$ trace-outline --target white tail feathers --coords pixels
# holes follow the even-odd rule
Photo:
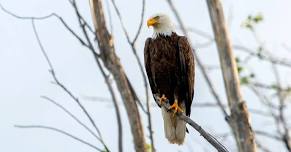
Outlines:
[[[173,144],[177,144],[179,145],[183,144],[185,138],[186,130],[186,122],[177,118],[177,116],[170,112],[168,112],[166,108],[162,107],[162,112],[164,123],[164,129],[165,135],[169,142]],[[185,111],[185,107],[184,104],[181,104],[181,107],[183,111]]]

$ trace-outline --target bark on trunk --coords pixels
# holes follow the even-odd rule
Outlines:
[[[239,152],[256,152],[256,146],[254,138],[254,134],[251,127],[249,120],[248,110],[246,105],[242,98],[240,88],[240,83],[238,75],[237,67],[236,63],[232,49],[232,46],[226,25],[224,17],[223,10],[220,0],[207,0],[208,7],[213,29],[215,36],[216,44],[219,52],[220,62],[222,69],[223,76],[227,95],[228,103],[231,113],[229,120],[233,133],[234,133],[238,149]]]
[[[113,39],[106,28],[106,24],[101,0],[90,0],[90,4],[93,21],[95,27],[96,33],[96,37],[100,50],[101,59],[106,67],[112,74],[114,78],[117,85],[118,90],[119,90],[126,109],[131,128],[132,133],[135,147],[135,151],[140,152],[145,152],[145,142],[143,130],[141,121],[140,116],[137,105],[134,99],[133,93],[131,91],[124,71],[119,59],[116,54],[115,51]]]

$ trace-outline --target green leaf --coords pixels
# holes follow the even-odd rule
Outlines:
[[[259,23],[263,21],[263,15],[261,13],[257,13],[257,14],[253,16],[254,15],[249,15],[243,22],[242,26],[248,29],[253,30],[254,26]]]
[[[242,72],[244,68],[240,66],[237,67],[238,73],[241,73]]]
[[[240,78],[241,85],[245,85],[249,84],[249,77],[241,77],[241,80]]]
[[[255,23],[259,23],[259,22],[263,21],[263,15],[261,14],[257,14],[253,19],[253,20]]]

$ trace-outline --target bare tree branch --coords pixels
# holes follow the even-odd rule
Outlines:
[[[273,63],[272,68],[274,72],[275,77],[278,88],[277,89],[277,95],[279,102],[279,109],[278,107],[279,113],[279,119],[283,127],[282,139],[284,144],[285,144],[287,150],[290,151],[291,151],[291,139],[289,133],[288,125],[285,118],[284,111],[285,107],[284,98],[282,95],[281,84],[281,82],[278,70],[276,66]]]
[[[60,129],[48,126],[36,125],[15,125],[16,128],[29,129],[42,129],[51,130],[65,135],[72,138],[73,139],[82,143],[96,150],[96,151],[103,152],[105,151],[101,149],[86,141],[76,136],[64,131]],[[109,152],[107,149],[106,152]]]
[[[79,124],[85,128],[89,133],[90,131],[90,135],[91,134],[97,139],[100,141],[103,140],[99,138],[101,137],[99,137],[87,126],[73,114],[63,106],[62,105],[58,103],[54,100],[46,96],[42,96],[40,97],[52,103],[61,109],[65,112],[71,117]]]
[[[100,131],[95,122],[86,109],[83,105],[79,100],[78,98],[74,96],[72,92],[64,85],[60,82],[56,76],[54,69],[50,60],[41,42],[38,34],[36,28],[35,24],[33,18],[32,21],[32,25],[34,33],[36,37],[38,43],[40,47],[41,51],[43,54],[46,60],[49,65],[50,69],[50,72],[57,86],[58,86],[64,90],[78,105],[82,110],[93,126],[97,132],[105,149],[109,150],[108,149],[103,139]]]
[[[270,150],[265,147],[266,146],[262,144],[257,140],[256,139],[257,147],[263,151],[264,152],[272,152]]]
[[[249,54],[251,56],[259,58],[257,59],[265,60],[265,61],[280,65],[282,66],[291,67],[291,62],[287,59],[282,59],[274,57],[274,55],[268,55],[265,53],[260,52],[256,52],[251,49],[244,46],[238,45],[235,44],[234,46],[233,44],[233,48],[236,50],[242,51]]]
[[[282,141],[282,138],[280,136],[274,135],[268,132],[266,132],[259,130],[255,130],[254,132],[258,135],[264,136],[269,138],[277,140]]]

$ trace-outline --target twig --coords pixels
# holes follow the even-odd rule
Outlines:
[[[56,14],[57,13],[52,13],[48,15],[40,17],[25,17],[17,15],[11,12],[6,9],[0,4],[1,9],[6,13],[18,19],[29,20],[33,21],[32,22],[33,30],[36,37],[37,41],[46,60],[50,68],[49,72],[50,71],[57,85],[61,87],[67,93],[77,102],[79,106],[83,111],[89,119],[90,121],[93,125],[99,135],[99,139],[102,139],[101,134],[101,133],[95,124],[95,123],[84,107],[79,101],[64,85],[59,82],[55,74],[52,63],[51,62],[48,57],[47,53],[46,53],[44,48],[37,33],[35,25],[34,20],[42,20],[47,19],[51,17],[55,17],[61,21],[61,22],[71,34],[79,40],[81,44],[87,47],[88,47],[88,44],[85,43],[68,25],[63,19],[63,18]],[[102,143],[106,150],[108,151],[108,149],[105,144],[103,140],[101,140]],[[87,28],[90,29],[90,28],[87,23]]]
[[[259,148],[264,152],[272,152],[268,149],[262,144],[257,140],[256,141],[257,147]]]
[[[290,151],[291,151],[291,139],[289,135],[289,132],[288,125],[285,118],[284,111],[285,107],[284,98],[282,95],[282,91],[281,89],[282,85],[281,84],[279,72],[276,66],[277,65],[272,64],[272,68],[274,73],[276,82],[278,87],[277,90],[277,95],[279,102],[279,109],[278,107],[279,114],[279,118],[281,123],[283,127],[282,140],[285,145],[287,150]]]
[[[79,137],[73,135],[60,129],[48,126],[36,125],[15,125],[16,128],[29,129],[42,129],[51,130],[62,134],[72,138],[73,139],[78,141],[96,150],[100,152],[104,152],[104,150],[101,149],[88,142],[84,140],[79,138]],[[108,152],[110,151],[105,151],[107,152]]]
[[[101,142],[102,142],[100,138],[101,137],[99,137],[87,126],[73,114],[63,106],[62,105],[58,103],[54,100],[46,96],[41,96],[41,98],[45,99],[45,100],[50,102],[54,104],[56,106],[63,110],[65,112],[71,117],[79,124],[82,126],[91,134],[97,139]]]
[[[282,141],[282,138],[280,136],[274,135],[268,132],[266,132],[259,130],[254,130],[254,132],[258,135],[264,136],[270,138],[270,139],[274,139],[277,140]]]
[[[20,16],[14,13],[13,13],[5,8],[0,4],[0,8],[6,13],[18,19],[25,20],[44,20],[54,17],[61,21],[61,22],[65,27],[73,36],[79,40],[79,41],[83,46],[88,47],[88,43],[87,45],[82,38],[77,35],[79,34],[75,34],[77,33],[73,31],[71,27],[69,27],[69,26],[64,20],[64,19],[57,14],[56,13],[52,13],[48,15],[39,17],[31,16]]]
[[[14,17],[19,19],[30,20],[34,19],[35,20],[42,20],[47,19],[53,16],[54,16],[58,15],[55,13],[51,13],[47,15],[38,17],[26,17],[17,15],[8,10],[1,5],[3,4],[0,4],[0,8],[6,13]]]
[[[141,17],[140,22],[138,27],[138,31],[137,31],[133,40],[132,42],[134,45],[137,40],[140,34],[142,27],[144,19],[145,9],[145,7],[146,3],[145,5],[146,0],[142,0],[142,4]]]
[[[40,47],[41,51],[45,58],[50,68],[50,70],[49,70],[57,86],[58,86],[64,90],[78,105],[87,117],[97,132],[99,136],[104,147],[104,148],[108,150],[108,149],[103,139],[100,131],[95,122],[86,109],[82,104],[77,97],[75,97],[71,91],[64,85],[60,82],[56,76],[53,66],[43,46],[41,42],[35,25],[34,20],[32,20],[32,25],[34,33],[36,37],[38,43]]]
[[[258,59],[265,60],[265,61],[280,65],[282,66],[291,67],[291,62],[288,61],[288,59],[285,59],[275,58],[274,55],[266,55],[266,54],[261,52],[259,53],[260,52],[255,52],[251,49],[244,46],[234,44],[233,47],[233,48],[237,50],[242,51],[249,54],[251,56],[257,57]]]
[[[109,22],[110,32],[113,37],[113,24],[111,11],[109,3],[109,1],[107,0],[104,2],[106,3],[106,7],[107,13],[109,17]]]

